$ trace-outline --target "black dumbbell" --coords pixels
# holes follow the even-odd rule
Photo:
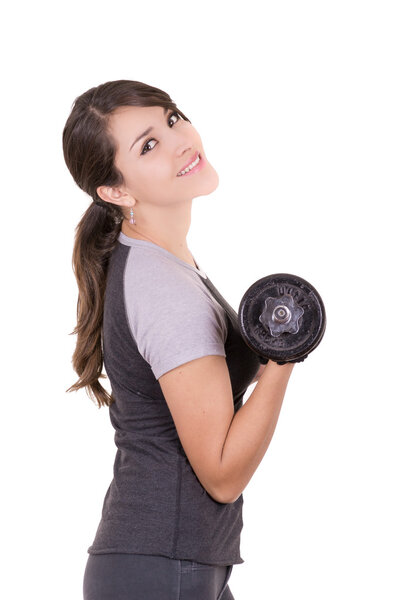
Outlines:
[[[238,314],[240,331],[244,340],[253,351],[260,356],[260,362],[266,363],[269,359],[280,364],[288,362],[301,362],[316,348],[321,341],[326,327],[326,313],[321,297],[315,288],[309,283],[300,277],[289,274],[275,274],[260,279],[253,284],[245,293],[240,303]]]

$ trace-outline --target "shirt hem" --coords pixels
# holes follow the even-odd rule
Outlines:
[[[91,555],[115,554],[134,554],[150,556],[161,556],[175,560],[186,560],[214,566],[226,566],[242,564],[245,562],[241,557],[238,559],[227,559],[220,561],[207,561],[194,556],[195,555],[172,555],[167,553],[157,552],[141,552],[130,550],[122,550],[118,548],[112,548],[92,550],[89,548],[86,552]]]
[[[153,365],[152,369],[154,376],[157,380],[164,374],[173,369],[186,363],[196,359],[211,355],[216,356],[222,356],[226,357],[225,349],[222,349],[220,345],[216,344],[215,346],[211,345],[207,347],[204,347],[201,351],[186,355],[176,355],[170,359],[169,365]]]

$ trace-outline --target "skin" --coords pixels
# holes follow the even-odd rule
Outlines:
[[[196,266],[186,240],[191,221],[192,199],[196,197],[209,194],[217,188],[219,181],[218,174],[207,159],[200,136],[194,126],[169,110],[165,113],[163,107],[136,107],[129,106],[118,108],[110,117],[109,132],[114,140],[117,150],[115,160],[116,167],[121,171],[124,179],[124,185],[115,187],[101,186],[97,188],[97,193],[103,200],[120,206],[125,217],[121,229],[124,234],[130,237],[151,241],[192,265]],[[177,173],[189,162],[196,151],[200,152],[204,165],[199,172],[178,178]],[[133,142],[151,125],[153,130],[129,149]],[[129,221],[131,207],[133,207],[135,224],[131,225]],[[142,155],[146,140],[148,142]]]

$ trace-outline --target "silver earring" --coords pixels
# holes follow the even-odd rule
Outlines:
[[[129,223],[131,224],[135,224],[136,222],[133,215],[133,209],[131,206],[130,211],[130,216]]]

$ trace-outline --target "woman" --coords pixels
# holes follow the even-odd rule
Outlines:
[[[76,99],[63,131],[64,158],[74,180],[93,200],[76,229],[73,264],[79,290],[76,333],[78,338],[72,364],[80,378],[68,391],[84,388],[99,407],[108,405],[117,448],[113,477],[104,499],[101,519],[88,556],[83,583],[85,600],[171,600],[232,600],[228,582],[234,564],[243,563],[239,549],[242,524],[242,493],[263,458],[273,434],[293,365],[261,360],[245,343],[239,331],[237,314],[222,297],[192,255],[185,240],[191,223],[192,198],[213,192],[218,184],[218,175],[206,157],[198,131],[164,91],[140,82],[122,80],[112,81],[89,90]],[[112,390],[110,395],[101,385],[103,361]],[[243,406],[243,394],[253,381],[258,383]]]

